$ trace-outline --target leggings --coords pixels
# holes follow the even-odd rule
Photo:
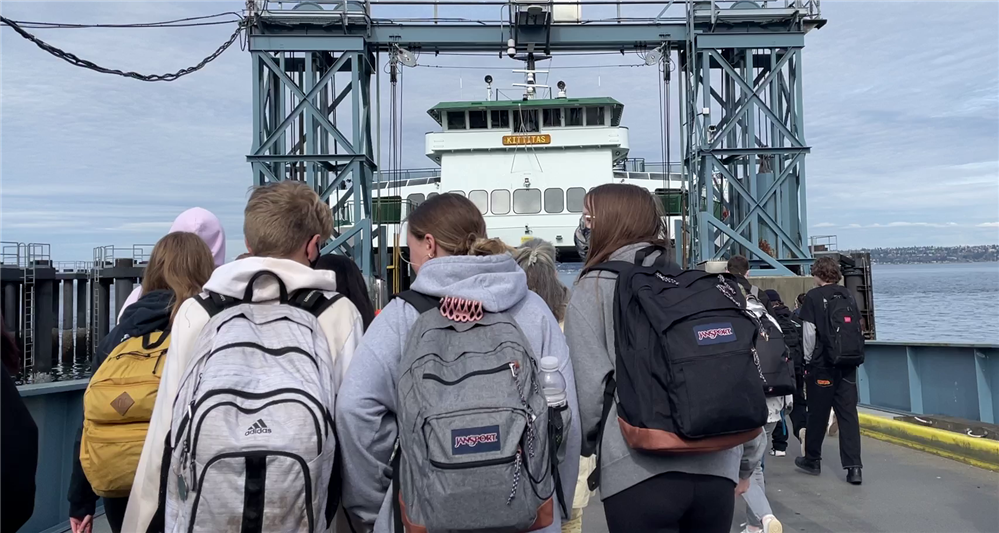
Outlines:
[[[128,497],[120,498],[103,498],[105,514],[108,521],[109,526],[113,533],[121,533],[122,529],[123,521],[128,501]]]
[[[715,476],[668,472],[654,477],[607,498],[603,502],[609,533],[728,533],[731,529],[734,510],[734,492],[736,484],[729,479]]]

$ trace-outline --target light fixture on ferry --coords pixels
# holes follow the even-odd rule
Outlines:
[[[493,81],[492,76],[487,74],[484,78],[484,80],[487,85],[487,101],[492,101],[492,97],[493,93],[491,85]]]
[[[563,99],[561,98],[566,98],[566,86],[565,82],[560,80],[557,84],[557,88],[559,89],[558,96],[558,98]]]
[[[411,52],[401,47],[396,46],[397,56],[399,62],[408,67],[413,67],[417,66],[417,59],[415,55]]]
[[[663,59],[663,55],[662,47],[657,47],[657,48],[647,53],[645,57],[645,64],[648,66],[656,65]]]

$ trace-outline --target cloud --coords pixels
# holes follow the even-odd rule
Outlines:
[[[893,2],[827,2],[822,9],[830,24],[807,35],[803,63],[808,182],[808,212],[815,228],[842,228],[841,248],[923,244],[972,244],[996,241],[996,214],[999,210],[999,42],[999,3],[908,3],[903,11]],[[198,204],[218,215],[227,231],[230,259],[242,250],[242,210],[252,178],[246,158],[252,142],[251,64],[248,54],[235,46],[201,71],[172,83],[144,83],[73,67],[50,56],[10,31],[0,31],[1,150],[0,227],[4,240],[51,243],[57,260],[88,259],[94,246],[156,242],[179,212]],[[642,61],[632,54],[560,56],[538,65],[552,72],[542,83],[567,82],[570,97],[612,96],[626,104],[622,122],[630,129],[631,156],[657,162],[665,158],[660,140],[659,77],[655,67],[629,67]],[[439,128],[425,110],[441,101],[483,98],[482,76],[489,73],[508,97],[519,94],[510,85],[523,79],[510,71],[522,65],[497,57],[423,54],[420,64],[461,68],[406,68],[401,99],[403,120],[402,168],[432,167],[425,155],[424,133]],[[54,45],[105,66],[143,72],[170,72],[196,63],[229,37],[232,27],[145,30],[33,30]],[[85,22],[129,22],[175,18],[242,9],[240,2],[3,2],[3,15],[16,19]],[[381,75],[381,162],[388,168],[389,79]],[[441,16],[495,19],[495,7],[440,6]],[[427,16],[432,8],[426,6],[382,6],[377,16]],[[680,161],[680,114],[673,108],[668,158]],[[585,17],[614,16],[615,6],[586,6]],[[675,105],[682,76],[677,72],[672,97]],[[654,11],[654,6],[625,6]],[[345,113],[338,123],[350,123]]]

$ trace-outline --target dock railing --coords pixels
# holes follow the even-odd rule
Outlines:
[[[868,341],[866,345],[866,362],[858,370],[858,384],[861,403],[873,407],[915,414],[940,415],[994,424],[999,410],[999,344],[975,344]]]

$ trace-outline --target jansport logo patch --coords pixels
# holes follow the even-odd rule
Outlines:
[[[727,343],[737,341],[736,336],[731,323],[714,323],[710,324],[704,324],[693,328],[696,340],[699,345],[705,345]]]
[[[476,453],[496,452],[501,450],[500,434],[499,425],[480,427],[456,429],[451,430],[452,450],[452,455],[462,455]]]

